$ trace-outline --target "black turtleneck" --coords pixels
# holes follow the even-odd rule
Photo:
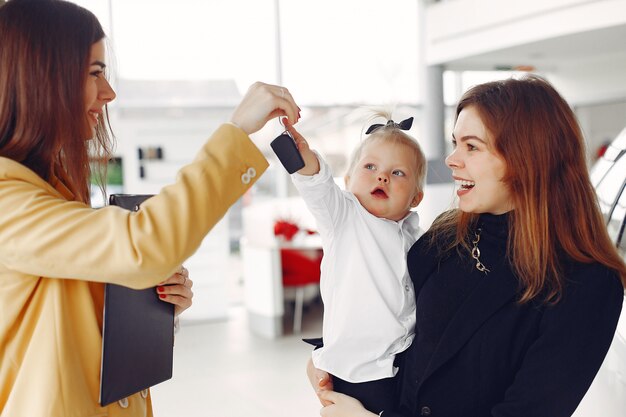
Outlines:
[[[558,304],[546,304],[539,299],[519,304],[520,284],[506,255],[510,216],[482,214],[473,229],[480,230],[480,261],[491,271],[486,274],[475,268],[476,262],[466,250],[452,250],[442,254],[436,245],[428,245],[432,235],[429,231],[413,245],[407,256],[408,269],[414,284],[416,297],[416,337],[411,346],[397,358],[399,366],[397,408],[383,413],[389,417],[427,415],[434,417],[478,417],[529,416],[564,417],[572,414],[594,378],[614,336],[624,297],[624,289],[616,272],[599,263],[584,264],[562,258],[565,286]]]
[[[433,252],[436,248],[430,248],[424,244],[429,238],[428,234],[424,236],[420,245],[416,245],[409,255],[410,272],[416,287],[421,285],[416,300],[416,318],[414,348],[416,376],[423,375],[442,336],[452,318],[480,281],[487,278],[497,279],[496,275],[502,272],[502,268],[510,270],[505,258],[508,232],[508,213],[502,215],[482,214],[477,222],[476,231],[480,230],[480,240],[478,244],[480,251],[480,261],[490,270],[487,274],[476,269],[476,262],[466,250],[459,254],[454,250],[445,257]],[[423,270],[419,266],[426,264],[420,260],[436,260],[436,267]]]

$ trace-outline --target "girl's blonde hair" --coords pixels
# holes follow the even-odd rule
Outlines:
[[[419,191],[423,191],[426,179],[427,164],[425,156],[417,140],[398,127],[396,123],[388,123],[376,129],[362,140],[352,152],[346,176],[351,176],[365,146],[375,141],[382,141],[393,144],[401,144],[409,148],[413,152],[415,165],[415,175],[419,189]],[[384,110],[377,110],[372,112],[368,120],[370,122],[376,119],[382,118],[386,121],[391,120],[391,112]]]

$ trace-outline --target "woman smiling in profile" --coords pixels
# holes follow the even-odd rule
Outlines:
[[[205,236],[237,199],[254,184],[269,164],[249,136],[274,117],[287,116],[290,122],[297,122],[299,110],[286,88],[259,83],[252,85],[228,122],[218,128],[198,152],[193,162],[180,169],[175,182],[144,203],[135,213],[113,206],[95,209],[90,206],[90,151],[106,160],[110,153],[106,105],[116,97],[104,74],[105,64],[104,32],[95,15],[77,5],[59,0],[13,0],[0,7],[0,228],[0,414],[4,417],[39,417],[152,416],[150,392],[137,393],[117,403],[101,407],[99,401],[104,286],[107,282],[133,288],[154,288],[156,298],[175,305],[176,315],[191,305],[191,282],[179,265],[196,251]]]

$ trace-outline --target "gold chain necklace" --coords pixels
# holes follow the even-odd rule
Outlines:
[[[478,248],[478,244],[480,240],[481,229],[479,228],[475,233],[475,238],[472,240],[473,246],[471,253],[472,258],[477,261],[475,266],[480,272],[484,272],[486,274],[491,271],[484,266],[480,260],[480,249]]]

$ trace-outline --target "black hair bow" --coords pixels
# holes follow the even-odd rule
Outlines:
[[[413,122],[414,117],[411,117],[404,120],[399,123],[395,123],[393,120],[389,120],[385,125],[381,124],[374,124],[369,127],[365,133],[365,134],[369,134],[375,130],[381,127],[386,126],[390,126],[390,125],[394,126],[399,129],[404,130],[410,130],[411,127]]]

